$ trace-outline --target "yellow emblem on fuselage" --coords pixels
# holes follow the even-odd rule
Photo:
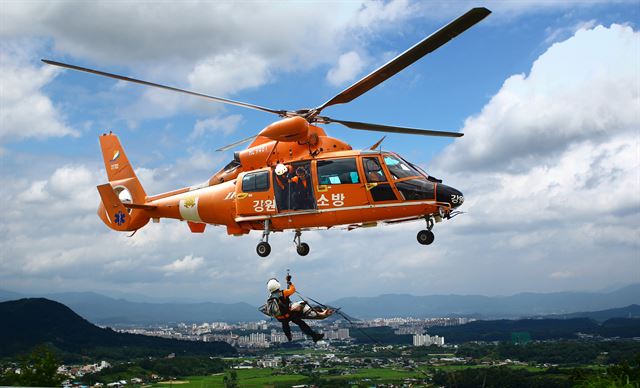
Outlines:
[[[196,204],[196,198],[194,197],[189,197],[184,199],[184,207],[187,208],[191,208],[195,206]]]

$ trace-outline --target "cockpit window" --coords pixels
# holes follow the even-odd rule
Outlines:
[[[398,179],[417,176],[422,176],[422,174],[420,173],[411,166],[403,161],[391,155],[385,155],[384,160],[391,174],[394,179]]]
[[[363,163],[366,175],[367,181],[370,182],[386,182],[387,180],[380,164],[377,157],[363,157]]]

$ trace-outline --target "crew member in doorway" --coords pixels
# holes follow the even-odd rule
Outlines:
[[[290,198],[290,187],[291,167],[280,163],[274,168],[275,193],[275,198],[277,207],[279,211],[287,210],[291,209]]]
[[[290,296],[294,294],[296,290],[291,280],[291,276],[288,274],[286,278],[288,287],[285,291],[280,290],[281,286],[277,279],[270,279],[267,284],[267,288],[270,294],[267,304],[267,308],[268,312],[281,322],[283,332],[290,342],[292,339],[290,324],[292,322],[299,326],[303,333],[311,337],[315,343],[324,337],[324,333],[316,333],[302,320],[303,312],[291,310],[291,305]]]
[[[312,188],[310,176],[304,166],[300,166],[295,169],[295,176],[290,179],[291,185],[291,203],[294,210],[314,209]]]

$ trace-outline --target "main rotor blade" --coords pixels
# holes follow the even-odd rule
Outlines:
[[[230,149],[240,145],[246,143],[255,139],[258,135],[253,135],[253,136],[237,141],[233,143],[220,148],[215,151],[219,152],[226,151]]]
[[[321,116],[319,122],[328,123],[339,123],[352,129],[396,133],[444,137],[462,137],[464,133],[421,129],[406,127],[391,126],[378,124],[340,120],[330,118]]]
[[[42,59],[42,62],[52,65],[70,69],[94,74],[115,79],[121,80],[144,85],[187,94],[211,100],[218,102],[257,110],[284,116],[287,111],[281,110],[276,110],[256,105],[228,99],[204,94],[170,86],[163,85],[146,81],[119,75],[97,70],[82,67],[50,60]]]
[[[485,8],[474,8],[469,11],[407,50],[398,56],[349,87],[320,106],[316,109],[318,113],[327,107],[332,105],[346,103],[351,101],[378,85],[418,60],[427,54],[432,52],[474,25],[483,19],[492,12]]]

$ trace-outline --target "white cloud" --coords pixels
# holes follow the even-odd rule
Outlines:
[[[412,4],[406,0],[392,0],[387,2],[381,1],[365,1],[356,16],[354,22],[362,27],[369,28],[377,24],[384,24],[408,17],[409,16],[418,9],[419,4]]]
[[[176,260],[170,264],[163,266],[162,269],[169,274],[178,273],[184,273],[182,272],[192,273],[203,266],[204,261],[204,257],[195,257],[192,255],[188,255],[183,258]]]
[[[44,202],[50,199],[50,196],[46,190],[47,180],[39,180],[31,183],[28,189],[23,192],[20,196],[22,200],[30,202]]]
[[[329,70],[326,77],[329,82],[330,83],[335,86],[339,86],[347,82],[355,79],[362,71],[365,66],[365,62],[356,51],[351,51],[340,56],[338,60],[337,66]]]
[[[241,115],[230,115],[223,117],[215,117],[203,120],[198,120],[194,126],[193,130],[189,137],[192,140],[200,137],[206,134],[210,134],[221,133],[225,135],[228,135],[236,131],[243,119]]]
[[[268,64],[267,60],[259,56],[246,51],[236,51],[210,56],[196,63],[188,78],[191,87],[204,93],[218,96],[227,95],[232,92],[260,86],[266,83],[268,79]]]
[[[86,166],[65,166],[55,170],[48,183],[48,185],[52,191],[60,195],[68,195],[77,192],[78,190],[91,185],[96,178]]]
[[[505,81],[501,89],[483,109],[481,113],[466,120],[463,130],[465,136],[445,151],[441,159],[441,165],[448,170],[505,170],[512,171],[550,162],[569,145],[589,139],[605,139],[617,134],[625,133],[632,136],[640,124],[640,93],[635,85],[638,81],[638,67],[639,33],[626,26],[613,25],[609,28],[599,26],[590,30],[579,30],[571,39],[555,44],[536,60],[528,75],[521,74],[512,76]]]
[[[50,98],[42,92],[42,88],[51,82],[58,71],[48,66],[34,66],[29,58],[34,54],[28,42],[22,41],[6,40],[0,48],[0,141],[6,141],[12,139],[34,138],[43,139],[48,137],[77,136],[78,132],[65,124],[63,115],[54,106]]]
[[[101,1],[81,3],[70,1],[51,1],[44,7],[27,2],[10,2],[3,5],[3,12],[12,17],[0,30],[0,34],[7,36],[24,35],[53,37],[58,51],[102,62],[119,64],[136,62],[148,64],[157,60],[173,62],[185,60],[190,63],[211,55],[247,48],[266,57],[288,56],[293,48],[309,59],[314,51],[313,47],[300,48],[300,44],[313,36],[315,49],[329,47],[333,36],[332,28],[338,23],[344,23],[357,13],[360,3],[333,3],[330,8],[323,3],[259,3],[194,2],[145,4],[132,1],[124,1],[115,6],[110,2]],[[324,26],[331,35],[326,37],[317,31],[319,26]]]
[[[54,212],[58,214],[68,213],[74,209],[80,209],[84,210],[96,207],[97,191],[95,188],[100,179],[96,174],[92,173],[85,165],[66,165],[56,169],[48,179],[44,180],[36,180],[30,183],[27,189],[26,189],[12,199],[18,204],[24,201],[32,203],[40,203],[48,207],[50,212]]]

